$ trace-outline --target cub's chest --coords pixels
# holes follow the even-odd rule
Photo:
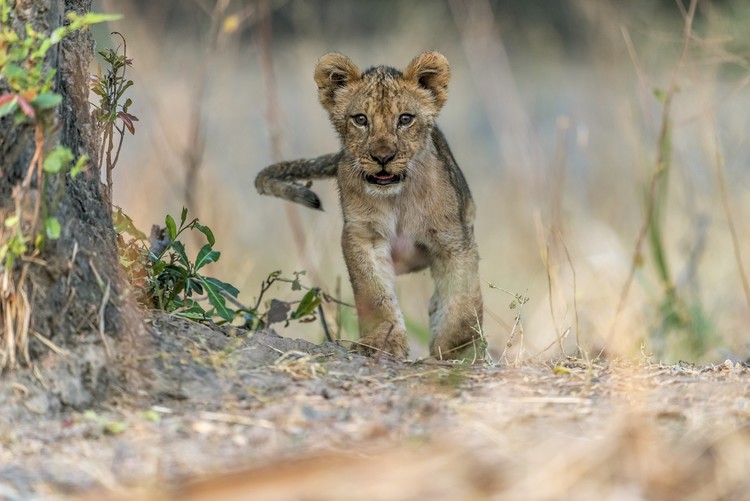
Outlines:
[[[380,247],[385,255],[389,257],[392,263],[396,275],[421,270],[430,265],[430,254],[429,249],[431,241],[430,232],[425,230],[425,221],[420,221],[416,214],[394,214],[379,221],[370,221],[368,227],[371,241],[375,247]]]
[[[398,235],[388,242],[390,249],[390,256],[393,264],[394,270],[397,275],[421,270],[426,268],[430,263],[430,257],[427,247],[410,235]]]

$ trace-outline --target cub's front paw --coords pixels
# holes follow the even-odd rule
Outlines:
[[[358,340],[357,351],[363,354],[372,356],[381,353],[399,358],[407,358],[409,350],[406,332],[404,329],[390,322],[384,322]]]

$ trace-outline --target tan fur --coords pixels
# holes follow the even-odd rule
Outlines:
[[[279,163],[266,168],[255,178],[258,191],[320,209],[318,197],[298,180],[337,176],[344,221],[342,248],[355,297],[361,332],[361,351],[371,353],[381,350],[398,357],[408,356],[406,329],[395,292],[395,275],[429,268],[436,285],[429,307],[431,338],[430,351],[433,356],[452,358],[478,335],[476,329],[482,321],[482,303],[478,272],[478,254],[473,232],[474,206],[468,186],[442,134],[433,122],[446,100],[450,69],[446,58],[437,52],[426,52],[416,57],[403,72],[384,66],[375,67],[363,72],[345,56],[331,52],[321,58],[314,72],[320,99],[341,139],[342,151],[314,159]]]

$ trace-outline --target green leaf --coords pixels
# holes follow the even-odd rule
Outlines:
[[[147,421],[155,423],[159,423],[161,419],[161,415],[157,411],[152,409],[148,409],[148,410],[142,412],[141,415],[142,419],[143,419]]]
[[[128,427],[128,423],[124,422],[116,421],[112,421],[110,422],[106,422],[103,427],[104,431],[109,434],[119,434],[125,431]]]
[[[73,168],[72,168],[70,172],[71,178],[75,179],[77,175],[84,171],[86,165],[89,159],[88,155],[82,155],[77,161]]]
[[[19,219],[17,215],[7,217],[4,221],[4,226],[7,228],[14,226],[18,223]]]
[[[73,159],[73,154],[69,148],[58,146],[57,148],[48,154],[43,163],[43,168],[45,172],[52,173],[58,173],[68,166]]]
[[[115,52],[111,49],[107,49],[103,51],[100,51],[99,53],[105,61],[111,65],[116,57],[116,56]]]
[[[226,307],[226,303],[224,298],[221,294],[219,289],[202,277],[198,276],[206,290],[206,294],[212,306],[214,306],[216,315],[229,322],[234,318],[234,311]]]
[[[120,207],[117,207],[117,210],[113,212],[113,223],[116,233],[120,234],[126,232],[138,240],[145,241],[147,240],[147,236],[142,232],[136,228],[132,219],[124,213]]]
[[[176,225],[174,219],[170,216],[172,215],[167,215],[165,219],[165,222],[168,233],[170,239],[174,241],[176,237],[177,233]]]
[[[40,44],[39,48],[30,55],[30,59],[40,59],[44,57],[47,52],[54,42],[53,42],[51,38],[47,38]]]
[[[62,163],[60,157],[56,155],[50,155],[44,160],[43,167],[44,171],[50,173],[58,173],[62,168]]]
[[[79,16],[72,12],[67,17],[73,21],[81,21],[84,25],[88,25],[119,20],[123,18],[123,14],[88,13],[82,16]]]
[[[124,93],[129,87],[133,85],[133,81],[132,80],[128,80],[123,86],[117,94],[116,97],[116,101],[120,101],[119,100]]]
[[[62,100],[62,95],[50,92],[38,94],[31,102],[33,106],[40,110],[44,110],[54,108],[60,104]]]
[[[204,294],[204,290],[199,280],[196,275],[196,277],[192,277],[188,279],[186,288],[186,292],[190,295],[193,291],[197,294],[201,295]]]
[[[555,365],[553,368],[553,373],[556,375],[568,375],[572,372],[569,369],[561,365]]]
[[[271,272],[268,276],[265,282],[271,282],[275,280],[281,276],[282,270],[278,270]]]
[[[221,253],[218,251],[212,250],[211,244],[205,244],[200,250],[196,259],[194,269],[196,271],[200,269],[204,266],[208,264],[213,262],[218,261]]]
[[[211,277],[200,277],[204,280],[209,282],[217,288],[230,295],[236,298],[239,294],[239,290],[231,284],[223,282],[215,278]]]
[[[152,271],[155,276],[157,276],[162,273],[165,269],[167,264],[163,261],[159,260],[153,262],[152,267]],[[149,254],[152,256],[152,261],[154,257],[153,254]]]
[[[196,222],[195,227],[206,236],[209,245],[212,246],[215,244],[215,238],[210,228],[206,226],[199,224],[201,223]]]
[[[50,217],[45,219],[45,231],[48,239],[53,240],[60,238],[61,231],[61,227],[59,222],[56,217]]]
[[[173,312],[174,314],[179,316],[193,320],[205,320],[207,317],[207,312],[201,307],[199,303],[191,299],[188,299],[185,307],[179,308]]]
[[[9,14],[10,10],[10,5],[5,1],[7,0],[0,0],[0,20],[2,23],[4,25],[8,23]]]
[[[313,288],[304,295],[296,311],[292,315],[292,319],[299,319],[314,313],[319,304],[321,303],[322,299],[319,294],[319,289]]]
[[[188,209],[185,207],[182,208],[181,217],[181,221],[180,226],[181,228],[184,224],[186,220],[188,212]]]
[[[662,89],[658,88],[654,88],[653,91],[654,95],[660,103],[664,104],[666,100],[667,93]]]
[[[90,420],[88,421],[98,422],[102,421],[102,418],[94,411],[89,409],[89,410],[84,411],[83,415],[85,419]]]
[[[171,245],[177,254],[178,260],[186,269],[190,269],[190,264],[183,244],[179,241],[173,241]]]
[[[28,71],[16,64],[11,63],[7,63],[3,69],[3,75],[10,80],[22,80],[27,75]]]
[[[51,44],[56,44],[61,41],[63,37],[67,34],[67,28],[63,26],[55,29],[52,32],[49,39]]]

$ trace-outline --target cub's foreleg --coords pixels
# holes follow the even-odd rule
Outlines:
[[[367,232],[345,224],[342,237],[343,254],[348,270],[355,298],[360,330],[359,351],[368,354],[374,354],[380,351],[399,357],[406,357],[408,353],[408,344],[405,326],[395,292],[395,273],[391,255],[390,245],[387,241],[374,238]]]

